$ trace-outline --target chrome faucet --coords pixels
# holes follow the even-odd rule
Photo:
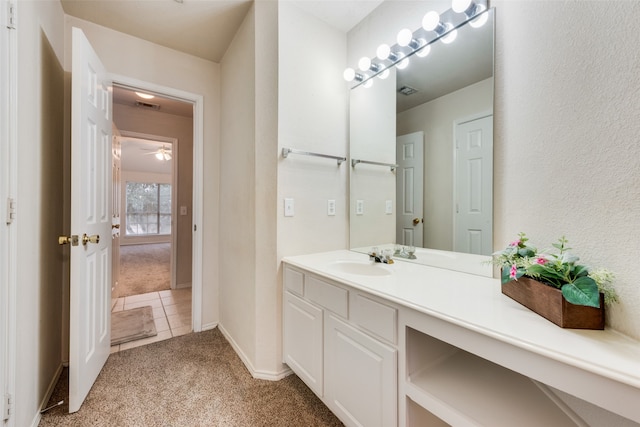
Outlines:
[[[394,260],[392,258],[392,250],[384,250],[380,251],[377,247],[373,247],[370,253],[368,253],[370,261],[374,261],[376,263],[394,264]]]

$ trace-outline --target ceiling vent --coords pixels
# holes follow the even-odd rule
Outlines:
[[[138,100],[136,100],[135,104],[137,107],[158,110],[160,109],[160,105],[158,104],[151,103]]]
[[[403,93],[401,94],[408,96],[416,93],[419,91],[416,89],[405,85],[398,89],[398,92]]]

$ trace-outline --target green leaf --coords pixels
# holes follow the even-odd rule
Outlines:
[[[552,279],[563,280],[564,276],[560,273],[556,271],[553,267],[546,264],[534,264],[529,266],[527,270],[532,273],[540,276],[540,277]]]
[[[518,254],[523,257],[531,257],[535,256],[535,251],[532,249],[528,247],[523,247],[525,248],[521,248],[518,250]]]
[[[600,304],[599,292],[598,287],[595,281],[589,277],[580,277],[572,283],[568,283],[562,286],[562,292],[565,299],[572,304],[588,306],[599,308]]]
[[[588,269],[586,266],[580,265],[575,265],[572,270],[571,273],[574,277],[579,277],[586,276],[588,273]]]

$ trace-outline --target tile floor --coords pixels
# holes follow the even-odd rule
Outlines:
[[[150,305],[153,309],[154,319],[157,332],[157,336],[146,338],[117,345],[111,347],[111,353],[148,344],[155,342],[190,333],[192,329],[191,312],[191,288],[167,290],[119,298],[113,301],[112,312],[120,311]]]

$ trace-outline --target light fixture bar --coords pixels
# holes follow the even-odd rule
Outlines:
[[[361,58],[359,63],[362,74],[356,72],[350,68],[344,71],[345,80],[354,82],[352,89],[365,84],[370,85],[374,78],[395,66],[400,69],[400,64],[406,66],[411,56],[416,55],[423,58],[428,55],[432,44],[442,39],[443,43],[449,43],[455,40],[458,29],[469,22],[475,27],[480,26],[486,21],[486,13],[488,9],[488,0],[453,0],[452,8],[440,14],[435,12],[426,14],[424,21],[428,21],[427,28],[421,27],[412,32],[407,29],[402,29],[398,34],[397,43],[392,45],[381,44],[373,57],[377,62],[373,63],[371,59],[366,57]],[[425,19],[429,15],[429,19]]]

